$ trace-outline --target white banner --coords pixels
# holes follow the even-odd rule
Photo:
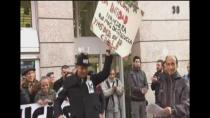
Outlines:
[[[20,106],[21,118],[53,118],[53,105],[51,105],[41,106],[36,103],[32,104],[30,104],[22,105]],[[63,111],[64,115],[64,118],[70,118],[70,114],[69,109],[70,109],[70,105],[68,101],[64,101],[61,107]]]
[[[132,46],[137,32],[141,21],[141,11],[139,7],[138,6],[138,1],[98,1],[98,4],[90,27],[91,31],[103,41],[105,42],[110,41],[116,52],[122,57],[128,56],[131,51]]]

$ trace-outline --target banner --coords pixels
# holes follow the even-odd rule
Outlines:
[[[137,32],[141,21],[141,11],[139,7],[138,6],[138,1],[98,1],[98,3],[92,22],[90,27],[91,31],[103,41],[105,42],[110,41],[115,51],[116,52],[122,57],[128,56],[131,51],[132,46]]]
[[[51,105],[41,106],[36,103],[32,104],[30,104],[22,105],[20,107],[20,116],[21,114],[20,118],[53,118],[53,105]],[[70,105],[68,101],[64,101],[61,107],[63,111],[64,115],[65,118],[70,118]]]

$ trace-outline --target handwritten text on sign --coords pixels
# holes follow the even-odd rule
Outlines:
[[[110,41],[115,51],[122,57],[128,56],[131,51],[131,48],[135,38],[141,19],[141,11],[138,6],[138,2],[136,1],[99,1],[94,15],[90,29],[103,41],[105,42]]]

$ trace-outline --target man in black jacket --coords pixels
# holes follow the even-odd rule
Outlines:
[[[178,66],[178,61],[176,57],[177,56],[171,56],[171,55],[166,57],[165,64],[166,68],[166,72],[160,75],[160,85],[157,104],[164,109],[165,115],[165,117],[160,117],[163,118],[189,118],[189,105],[190,107],[189,98],[189,85],[187,81],[181,77],[177,70]]]
[[[61,72],[62,78],[61,76],[59,80],[58,78],[58,80],[54,82],[53,88],[57,93],[59,89],[63,86],[63,82],[66,77],[67,73],[68,75],[68,70],[69,66],[65,65],[64,64],[61,68]]]
[[[163,71],[163,60],[159,59],[158,61],[157,59],[156,68],[157,72],[155,73],[151,79],[152,80],[151,89],[155,91],[155,103],[157,103],[157,97],[159,90],[160,79],[159,81],[160,77],[160,75]]]
[[[88,68],[87,70],[89,63],[88,56],[82,53],[82,54],[78,56],[76,66],[77,71],[74,75],[67,77],[64,81],[63,90],[58,94],[58,98],[55,100],[54,105],[54,112],[55,118],[63,118],[62,112],[61,105],[66,96],[67,98],[68,96],[71,107],[71,118],[98,118],[99,116],[100,109],[100,105],[98,97],[96,91],[96,85],[97,85],[103,81],[108,77],[111,68],[112,60],[112,56],[110,53],[111,49],[110,45],[108,50],[106,54],[104,66],[102,71],[96,74],[95,74],[88,76]]]

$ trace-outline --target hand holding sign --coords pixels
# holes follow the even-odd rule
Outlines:
[[[167,115],[165,116],[169,116],[172,112],[171,107],[167,107],[163,109],[163,112]]]
[[[113,48],[110,42],[108,41],[106,42],[107,46],[106,52],[108,52],[105,54],[109,56],[111,53]]]
[[[110,42],[111,41],[108,41],[106,42],[107,46],[107,50],[110,50],[111,51],[113,47],[112,46]]]
[[[147,111],[147,113],[149,113],[153,115],[155,117],[168,117],[166,116],[170,115],[171,111],[171,108],[169,107],[163,108],[159,106],[156,104],[149,104],[146,109]]]

